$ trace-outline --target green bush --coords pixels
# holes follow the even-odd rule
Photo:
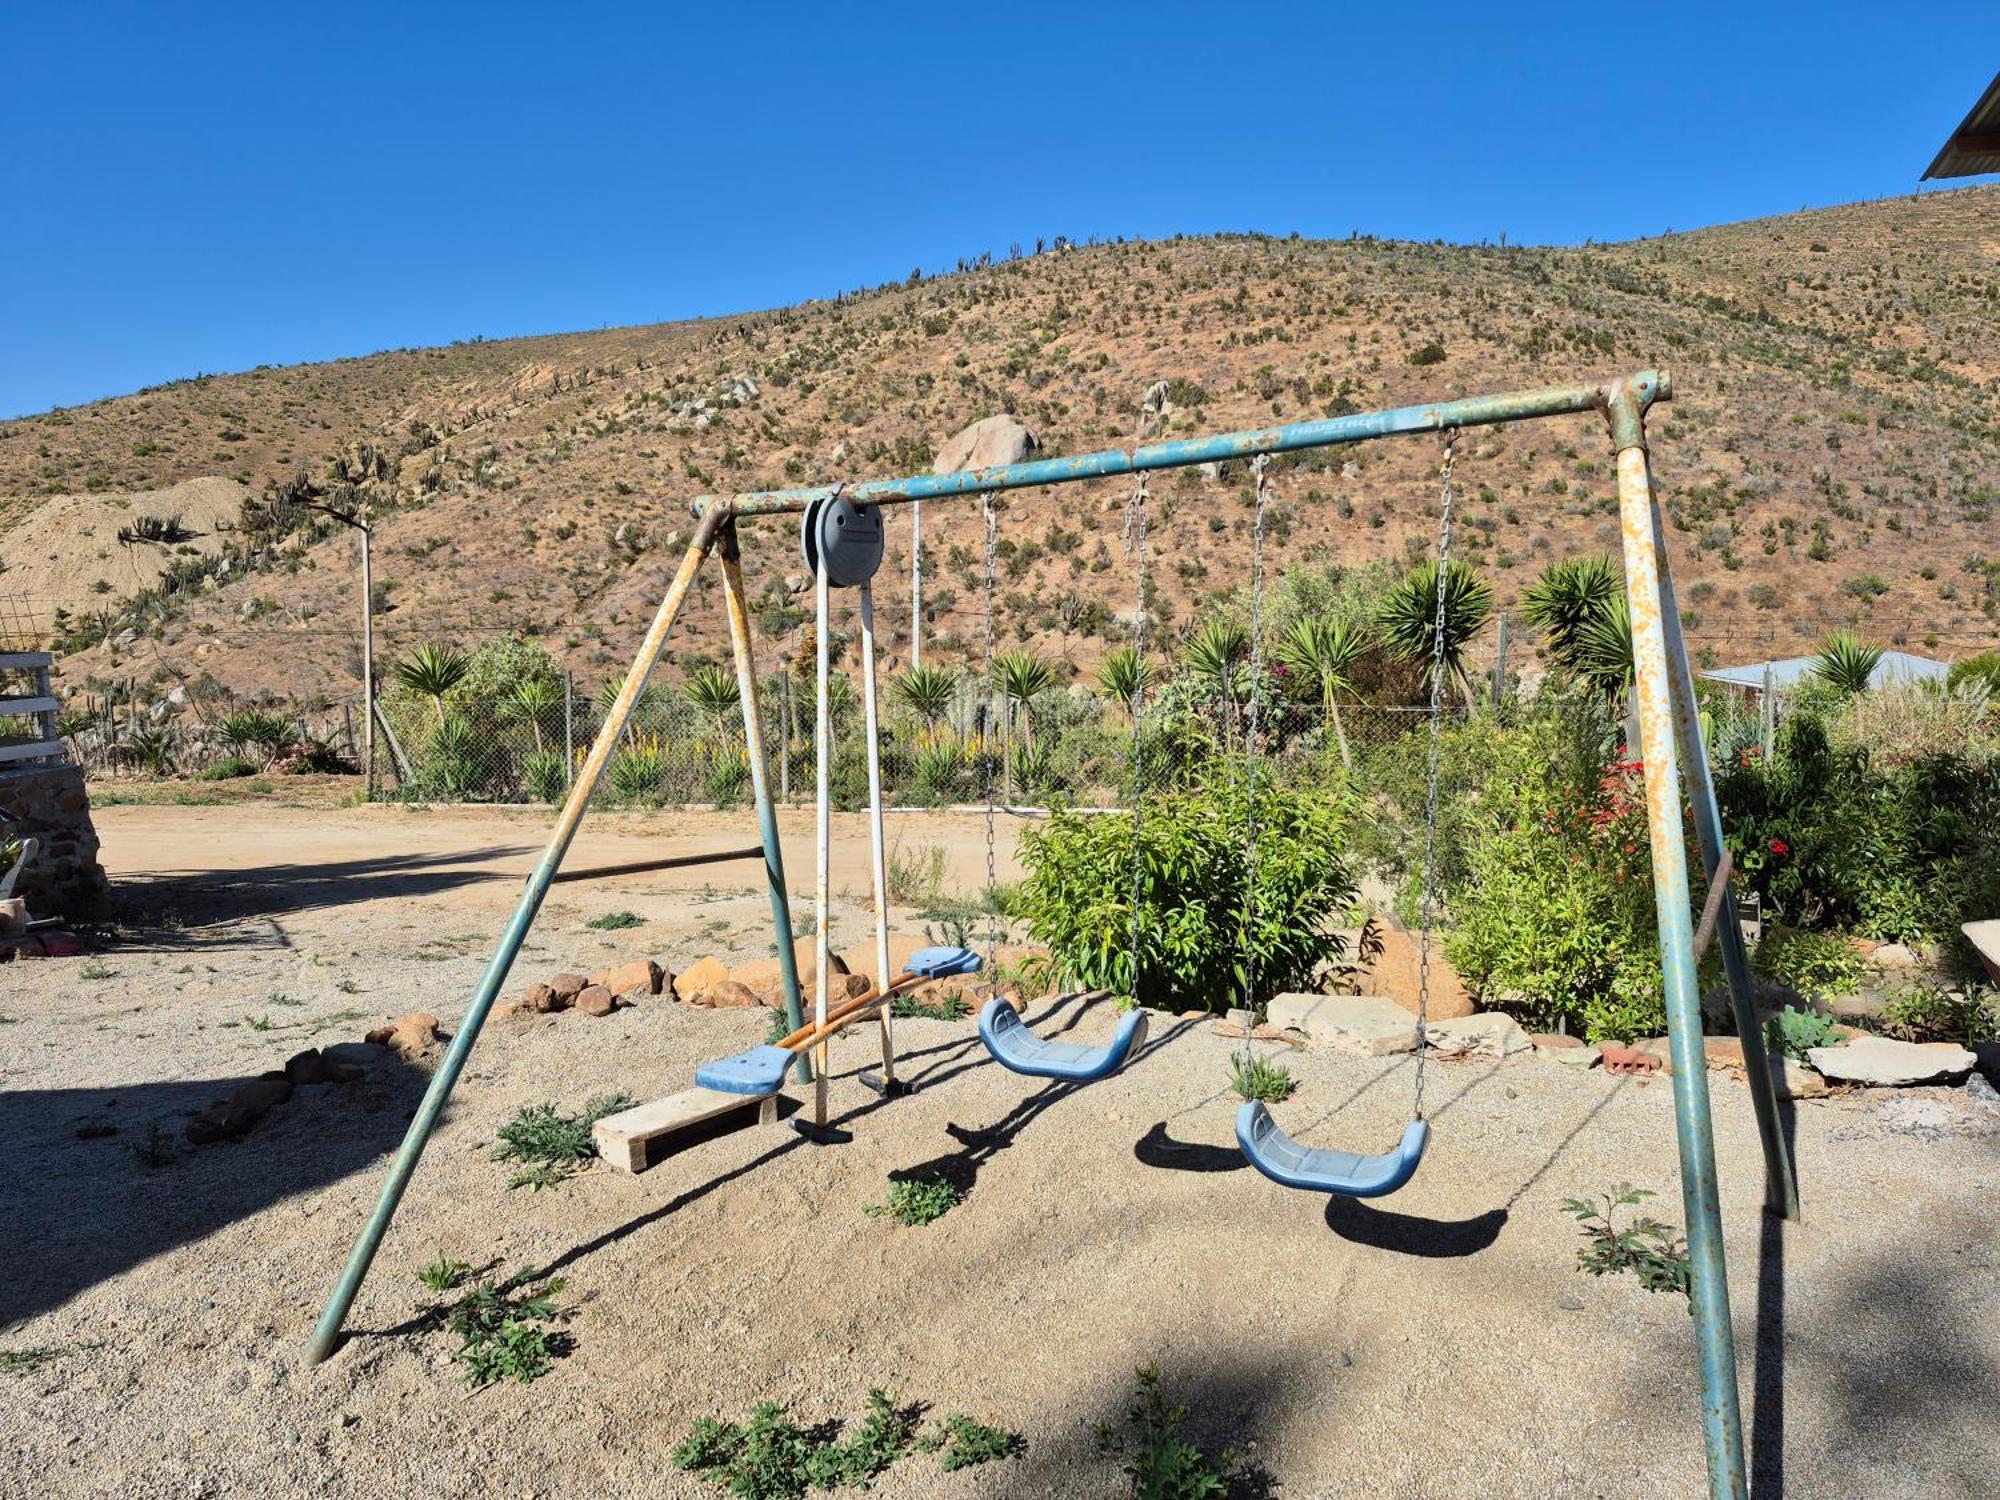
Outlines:
[[[1463,879],[1447,892],[1454,929],[1445,940],[1448,960],[1489,1003],[1524,1011],[1534,1023],[1571,1022],[1593,1040],[1626,1040],[1663,1031],[1665,1020],[1640,767],[1633,761],[1598,762],[1561,715],[1546,715],[1511,729],[1486,728],[1492,739],[1490,768],[1464,816],[1467,847]]]
[[[1781,929],[1771,932],[1756,950],[1752,960],[1759,974],[1794,991],[1807,1000],[1823,1004],[1856,993],[1871,966],[1845,938],[1830,934]]]
[[[1269,768],[1223,764],[1206,784],[1150,799],[1139,826],[1137,943],[1133,936],[1134,835],[1130,816],[1061,813],[1022,834],[1020,855],[1029,873],[1014,895],[1011,911],[1053,955],[1055,979],[1171,1008],[1220,1011],[1240,1001],[1253,974],[1255,1002],[1310,983],[1322,965],[1343,955],[1345,945],[1331,924],[1352,903],[1356,887],[1345,857],[1347,806],[1345,795],[1278,785]],[[1246,895],[1250,878],[1248,829],[1253,802],[1258,830],[1255,897],[1246,931]]]
[[[240,755],[231,755],[216,762],[198,774],[197,780],[216,781],[252,776],[257,773],[258,767],[255,763]]]
[[[418,790],[425,797],[442,801],[467,800],[485,789],[481,762],[487,746],[472,723],[460,716],[446,716],[431,731],[427,745],[427,757],[417,777]]]
[[[523,783],[534,800],[554,805],[561,805],[568,796],[569,782],[565,760],[560,750],[534,751],[523,758],[521,765]]]
[[[2000,1004],[1992,992],[1975,989],[1949,990],[1919,979],[1901,986],[1888,998],[1882,1013],[1883,1030],[1904,1040],[1953,1042],[1968,1047],[1994,1038],[2000,1031]]]
[[[1817,1011],[1795,1007],[1788,1004],[1766,1021],[1766,1045],[1795,1060],[1804,1061],[1807,1049],[1834,1045],[1839,1039],[1831,1019]]]

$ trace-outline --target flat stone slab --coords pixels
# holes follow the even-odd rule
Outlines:
[[[1968,1074],[1978,1061],[1973,1053],[1959,1046],[1918,1044],[1864,1034],[1837,1046],[1808,1048],[1807,1059],[1815,1070],[1830,1080],[1873,1086],[1895,1087],[1954,1080]]]
[[[1294,993],[1275,996],[1267,1007],[1267,1024],[1274,1028],[1299,1030],[1314,1041],[1363,1055],[1386,1056],[1416,1050],[1415,1018],[1394,1001],[1383,997]]]
[[[1967,922],[1961,925],[1961,931],[1973,947],[1995,983],[2000,983],[2000,918]]]
[[[1433,1051],[1442,1056],[1503,1058],[1532,1050],[1534,1045],[1529,1036],[1510,1015],[1495,1011],[1458,1018],[1432,1021],[1427,1026],[1428,1041]]]

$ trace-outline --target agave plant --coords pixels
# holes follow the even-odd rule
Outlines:
[[[1815,676],[1839,693],[1851,697],[1865,692],[1884,654],[1882,647],[1866,641],[1850,630],[1842,629],[1827,637],[1814,659],[1813,670]]]
[[[899,703],[916,716],[925,727],[934,727],[943,720],[955,700],[959,684],[958,674],[948,668],[913,666],[898,676],[892,686],[892,692]]]
[[[1151,680],[1151,666],[1133,646],[1122,646],[1109,653],[1098,668],[1097,678],[1100,689],[1108,696],[1123,704],[1129,713],[1133,712]]]
[[[1318,617],[1299,617],[1278,644],[1277,657],[1287,670],[1317,688],[1329,724],[1337,741],[1343,765],[1351,769],[1352,758],[1339,710],[1339,696],[1351,691],[1351,673],[1368,645],[1360,630],[1344,619]]]
[[[939,735],[916,747],[912,760],[912,764],[917,791],[923,799],[933,802],[948,802],[955,799],[970,763],[964,742],[952,736]]]
[[[446,716],[444,701],[447,694],[464,680],[470,668],[470,658],[466,653],[454,647],[424,642],[394,666],[394,675],[399,683],[413,692],[431,698],[435,706],[440,726],[444,724]]]
[[[530,794],[535,800],[553,805],[559,805],[566,799],[569,785],[568,769],[561,751],[539,749],[523,758],[521,767],[523,779]]]
[[[1384,642],[1397,657],[1423,666],[1428,676],[1432,671],[1437,642],[1440,591],[1443,597],[1444,619],[1441,657],[1444,680],[1456,682],[1468,707],[1472,704],[1472,692],[1463,667],[1464,650],[1492,616],[1492,588],[1467,565],[1454,559],[1447,565],[1441,591],[1436,561],[1420,563],[1393,586],[1380,607],[1378,622]]]
[[[633,745],[620,750],[612,757],[608,769],[608,781],[613,797],[622,802],[640,801],[647,798],[657,791],[665,777],[666,760],[656,747]]]

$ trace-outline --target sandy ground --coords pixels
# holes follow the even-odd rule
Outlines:
[[[1410,1187],[1374,1206],[1288,1194],[1244,1167],[1232,1143],[1226,1040],[1170,1023],[1122,1075],[1081,1091],[1038,1087],[987,1062],[969,1023],[902,1022],[897,1033],[916,1094],[884,1104],[847,1075],[872,1055],[872,1034],[839,1044],[834,1099],[847,1142],[814,1147],[781,1126],[724,1134],[634,1179],[598,1167],[558,1191],[508,1193],[493,1131],[524,1103],[676,1090],[700,1060],[756,1041],[762,1017],[652,1002],[598,1021],[574,1014],[495,1024],[480,1043],[331,1363],[308,1368],[301,1349],[424,1081],[414,1069],[382,1069],[360,1084],[301,1088],[244,1141],[195,1149],[178,1143],[186,1115],[302,1047],[344,1039],[412,1007],[457,1015],[547,824],[541,813],[111,807],[99,816],[108,867],[153,925],[97,958],[0,967],[1,1352],[54,1351],[31,1370],[0,1371],[0,1496],[594,1497],[712,1495],[667,1459],[694,1419],[784,1397],[807,1422],[857,1412],[871,1384],[1020,1431],[1021,1457],[948,1476],[914,1456],[876,1485],[883,1496],[1114,1496],[1126,1485],[1091,1433],[1126,1410],[1135,1366],[1157,1364],[1199,1436],[1248,1453],[1253,1493],[1310,1496],[1678,1496],[1702,1493],[1704,1471],[1691,1322],[1677,1299],[1579,1275],[1563,1199],[1626,1181],[1660,1189],[1659,1215],[1681,1222],[1669,1088],[1523,1060],[1437,1066],[1429,1158]],[[1745,1090],[1716,1081],[1716,1121],[1743,1400],[1761,1495],[1990,1496],[2000,1465],[1994,1203],[2000,1178],[2000,1118],[1939,1090],[1802,1103],[1793,1120],[1807,1220],[1781,1230],[1761,1215],[1758,1147]],[[757,866],[734,865],[557,890],[514,982],[639,951],[670,963],[769,952]],[[413,1273],[439,1252],[562,1275],[576,1350],[541,1382],[466,1393]],[[1280,1119],[1312,1143],[1386,1150],[1408,1111],[1409,1063],[1307,1050],[1288,1058],[1303,1085]],[[577,852],[585,863],[744,843],[745,818],[678,815],[603,824]],[[963,1204],[924,1230],[864,1215],[894,1173],[928,1163],[971,1187]],[[904,845],[943,844],[962,889],[984,879],[978,819],[900,820]],[[1036,1024],[1095,1039],[1113,1024],[1104,1007],[1038,1005]],[[844,818],[836,885],[865,890],[862,825]],[[134,1151],[155,1123],[177,1143],[171,1163],[149,1168]],[[809,824],[787,823],[794,884],[809,880]],[[643,928],[600,934],[582,923],[616,907],[646,916]],[[862,908],[846,900],[841,938],[865,936]]]

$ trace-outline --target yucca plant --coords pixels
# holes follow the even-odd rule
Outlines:
[[[1625,692],[1633,671],[1631,620],[1618,567],[1609,557],[1567,559],[1550,565],[1522,597],[1522,609],[1531,624],[1544,633],[1548,657],[1561,671],[1593,687],[1607,699],[1616,700]]]
[[[566,799],[569,785],[566,765],[561,751],[537,749],[522,760],[522,776],[527,789],[534,799],[552,805],[559,805]]]
[[[1423,666],[1427,676],[1432,673],[1440,594],[1439,570],[1435,561],[1428,561],[1411,570],[1392,587],[1379,609],[1378,624],[1385,644],[1400,659]],[[1474,700],[1463,666],[1465,649],[1492,616],[1492,588],[1468,566],[1454,558],[1445,571],[1442,590],[1444,605],[1442,663],[1444,680],[1457,683],[1468,709]]]
[[[938,725],[949,712],[956,697],[959,685],[959,674],[947,668],[914,666],[901,673],[892,684],[892,692],[897,702],[913,714],[928,728]]]
[[[266,765],[285,752],[296,742],[297,734],[292,724],[282,716],[258,710],[236,710],[224,716],[217,727],[218,736],[232,748],[240,752],[253,747],[259,750]]]
[[[1032,718],[1028,711],[1034,700],[1055,685],[1055,671],[1048,662],[1030,650],[1022,649],[1001,653],[993,661],[993,679],[1003,698],[1007,714],[1006,732],[1003,736],[1003,783],[1012,790],[1015,786],[1012,757],[1015,723],[1022,725],[1024,743],[1033,744]]]
[[[1845,696],[1853,697],[1866,691],[1884,654],[1884,648],[1866,641],[1850,630],[1842,629],[1826,638],[1814,659],[1813,672],[1818,679]]]
[[[1133,646],[1121,646],[1110,652],[1098,667],[1097,680],[1102,692],[1122,705],[1130,716],[1151,680],[1151,666]]]
[[[429,736],[427,761],[421,779],[428,796],[445,801],[463,801],[475,795],[483,786],[480,762],[486,744],[474,725],[460,715],[442,717]]]
[[[935,802],[955,801],[970,760],[963,742],[954,737],[940,735],[918,745],[911,760],[918,795],[925,800]]]
[[[444,700],[446,695],[463,681],[470,667],[470,658],[466,653],[454,647],[424,642],[394,666],[394,675],[399,683],[413,692],[432,698],[441,727],[446,718]]]
[[[543,726],[547,717],[559,711],[563,701],[561,686],[552,678],[538,675],[521,677],[513,682],[504,701],[505,711],[514,719],[530,726],[537,755],[545,751]]]
[[[701,664],[693,670],[683,688],[684,697],[697,711],[708,716],[714,724],[719,740],[728,736],[728,719],[740,711],[741,700],[739,684],[733,672],[712,664]]]
[[[1212,617],[1183,638],[1179,652],[1181,665],[1208,694],[1234,707],[1246,696],[1247,663],[1250,647],[1249,631],[1241,622],[1224,617]]]
[[[1335,736],[1344,767],[1352,768],[1352,758],[1339,710],[1339,696],[1351,692],[1351,673],[1368,644],[1359,629],[1344,619],[1301,616],[1278,643],[1277,656],[1286,669],[1317,689],[1327,721]]]
[[[643,800],[655,793],[663,781],[666,770],[665,760],[657,748],[630,746],[618,751],[611,759],[608,770],[608,783],[615,799],[626,802]]]
[[[642,718],[656,713],[664,698],[659,685],[649,681],[641,687],[634,701],[630,723],[638,723]],[[602,714],[608,715],[623,689],[626,680],[622,677],[605,680],[596,694],[596,705]]]

